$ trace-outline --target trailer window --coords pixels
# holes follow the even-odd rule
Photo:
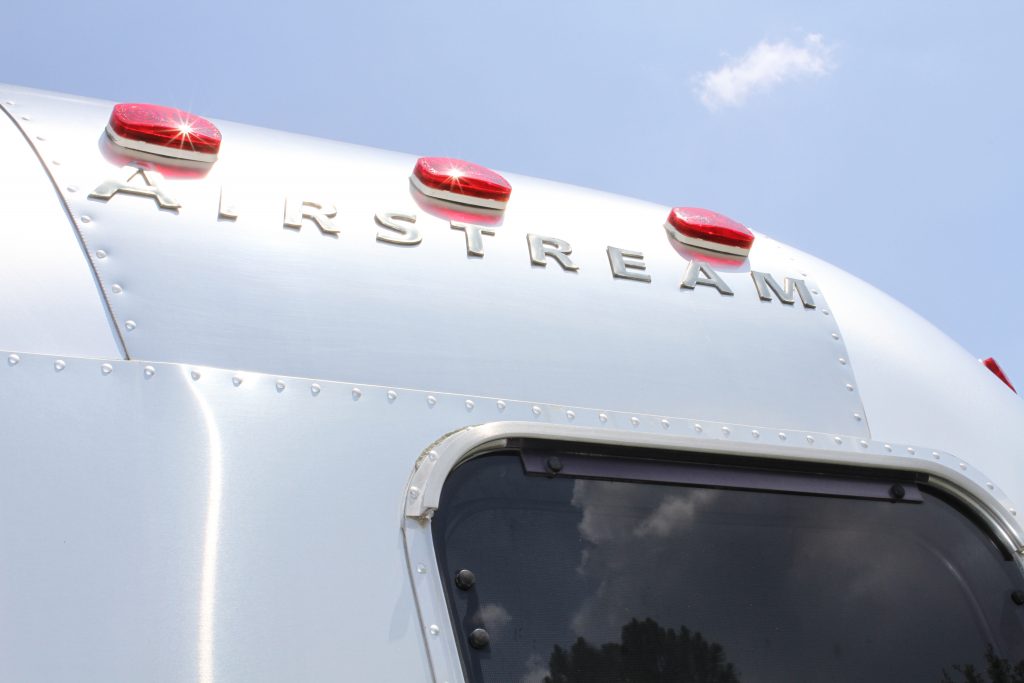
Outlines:
[[[552,460],[546,475],[518,451],[473,458],[456,469],[446,483],[433,524],[434,541],[466,675],[469,681],[750,683],[804,681],[973,683],[1024,680],[1024,609],[1013,598],[1024,598],[1021,568],[956,503],[923,483],[798,475],[683,465],[665,461],[632,472],[632,460],[574,456],[572,468]]]

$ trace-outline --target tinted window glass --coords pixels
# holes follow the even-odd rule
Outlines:
[[[1024,610],[1010,596],[1024,587],[1021,570],[975,523],[942,496],[923,487],[913,503],[814,495],[527,474],[518,454],[504,453],[474,459],[457,468],[446,483],[433,525],[434,540],[469,681],[635,682],[678,681],[706,683],[875,682],[1024,681]],[[469,633],[478,628],[487,630],[490,645],[477,650],[468,644]],[[476,582],[468,591],[457,588],[454,578],[461,569],[472,570]]]

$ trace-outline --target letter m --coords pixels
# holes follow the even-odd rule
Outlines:
[[[773,293],[781,302],[791,305],[795,303],[796,296],[798,295],[804,307],[812,309],[817,307],[803,279],[796,279],[784,278],[784,286],[780,286],[771,274],[751,270],[751,275],[760,300],[769,301],[773,299]]]

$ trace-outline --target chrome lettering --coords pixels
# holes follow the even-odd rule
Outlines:
[[[555,238],[541,236],[533,234],[528,234],[527,239],[532,264],[546,267],[549,256],[555,259],[565,271],[579,271],[579,266],[573,263],[569,256],[572,251],[571,246],[565,241]]]
[[[720,294],[725,295],[732,296],[733,292],[720,276],[705,262],[694,260],[689,263],[680,288],[695,289],[697,285],[710,286],[718,290]]]
[[[297,230],[301,229],[303,219],[308,219],[314,222],[323,234],[336,235],[341,231],[334,226],[332,219],[338,212],[333,204],[308,200],[300,200],[296,198],[288,198],[285,204],[284,227]]]
[[[814,309],[816,305],[804,281],[799,279],[784,278],[784,286],[780,286],[771,274],[751,270],[750,274],[760,299],[766,301],[772,301],[772,291],[782,303],[791,305],[795,303],[795,295],[799,296],[804,308]]]
[[[412,224],[416,222],[416,215],[389,212],[375,213],[375,220],[382,227],[396,234],[378,231],[375,240],[391,244],[411,246],[419,244],[422,240],[419,230],[409,225],[401,225],[397,221]]]
[[[164,180],[158,172],[127,164],[120,169],[127,174],[126,180],[122,181],[115,179],[108,180],[101,184],[89,194],[89,198],[109,200],[117,193],[122,193],[151,198],[155,200],[160,208],[175,211],[179,209],[181,205],[166,194],[160,188],[158,184]],[[144,184],[131,184],[136,177],[140,177]]]
[[[450,221],[450,227],[454,230],[460,230],[465,232],[467,256],[484,257],[482,235],[494,236],[497,233],[492,229],[474,224],[454,221]]]
[[[645,282],[651,282],[651,275],[646,272],[646,264],[642,262],[644,257],[642,252],[635,252],[608,246],[607,253],[613,277],[635,280]]]

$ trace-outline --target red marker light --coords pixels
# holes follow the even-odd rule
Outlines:
[[[985,367],[986,367],[1017,394],[1016,390],[1004,372],[994,358],[990,357],[981,361]]]
[[[747,256],[754,241],[754,234],[743,225],[721,214],[705,209],[689,207],[676,207],[671,210],[665,226],[671,236],[688,245],[714,251],[743,256]]]
[[[221,133],[215,125],[206,119],[178,109],[159,105],[132,103],[121,103],[114,106],[106,131],[111,140],[120,147],[178,159],[211,163],[216,160],[221,141]]]
[[[477,164],[461,160],[441,157],[424,157],[417,160],[410,180],[419,191],[430,197],[490,209],[505,209],[511,193],[511,186],[505,178],[493,171]]]

